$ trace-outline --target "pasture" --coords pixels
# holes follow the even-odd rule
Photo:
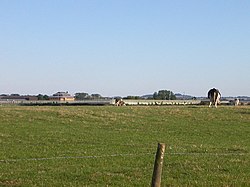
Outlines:
[[[250,106],[241,107],[221,106],[217,108],[210,108],[202,106],[128,106],[124,107],[100,106],[0,106],[0,186],[127,186],[150,186],[157,143],[161,142],[166,144],[166,149],[162,177],[162,186],[250,186]]]

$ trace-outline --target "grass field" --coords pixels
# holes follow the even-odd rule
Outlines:
[[[142,107],[137,106],[131,107],[95,106],[70,107],[62,106],[53,107],[39,106],[26,107],[16,106],[0,106],[0,186],[108,186],[150,186],[157,143],[162,142],[166,144],[166,152],[164,160],[162,179],[162,186],[250,186],[250,107],[229,107],[210,108],[197,106],[173,107],[164,106]]]

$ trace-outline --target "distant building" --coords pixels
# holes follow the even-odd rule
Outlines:
[[[49,100],[58,101],[73,101],[76,99],[67,92],[58,92],[49,97]]]

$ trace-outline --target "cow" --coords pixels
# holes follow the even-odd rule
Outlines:
[[[240,104],[240,101],[237,97],[234,101],[234,105],[237,106]]]
[[[124,101],[121,99],[116,98],[115,101],[115,105],[118,106],[125,106],[126,105]]]
[[[221,103],[220,102],[221,94],[218,89],[214,88],[213,88],[209,90],[208,93],[208,98],[210,99],[209,106],[210,108],[213,104],[217,109],[217,104]]]

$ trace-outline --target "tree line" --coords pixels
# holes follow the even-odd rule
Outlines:
[[[172,91],[168,90],[159,90],[158,92],[154,92],[152,95],[144,96],[132,96],[120,97],[118,98],[125,99],[131,99],[135,100],[144,99],[165,100],[175,100],[176,98],[175,94]],[[108,97],[104,97],[99,94],[91,94],[84,92],[77,92],[79,93],[75,93],[74,96],[75,100],[83,100],[100,99],[105,99]],[[36,96],[38,100],[49,100],[50,96],[42,94],[41,94],[36,95]],[[22,95],[16,94],[10,94],[9,96],[20,96]],[[9,95],[3,94],[1,96],[7,96]]]
[[[128,99],[137,100],[142,99],[146,99],[163,100],[175,100],[176,98],[175,94],[172,91],[168,90],[159,90],[158,92],[154,92],[153,94],[146,97],[140,96],[133,96],[119,97],[117,98]],[[75,95],[75,99],[78,100],[93,99],[99,99],[104,98],[99,94],[93,94],[89,95],[88,93],[76,93]]]

